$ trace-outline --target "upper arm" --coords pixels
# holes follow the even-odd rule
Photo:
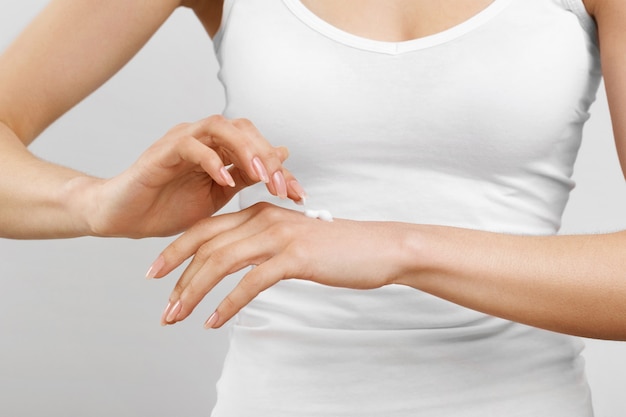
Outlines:
[[[0,57],[0,121],[8,125],[24,143],[29,143],[52,122],[100,86],[132,58],[176,8],[181,0],[116,0],[98,1],[76,0],[53,0]]]
[[[598,25],[603,76],[609,105],[617,150],[622,170],[626,177],[626,23],[626,2],[622,0],[585,0],[588,8],[595,18]]]

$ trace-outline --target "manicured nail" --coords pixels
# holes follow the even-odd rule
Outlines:
[[[169,312],[172,306],[171,302],[168,302],[168,304],[165,309],[161,317],[161,325],[163,326],[167,325],[167,323],[166,319]]]
[[[287,198],[287,187],[286,182],[284,176],[281,171],[276,171],[273,176],[273,181],[278,197],[282,198],[283,199]]]
[[[226,167],[222,167],[220,170],[220,174],[223,180],[231,187],[235,187],[235,182],[230,173],[229,172]]]
[[[269,182],[269,177],[267,172],[263,164],[259,158],[258,157],[254,157],[252,161],[252,163],[253,169],[259,178],[262,182],[267,183]]]
[[[204,325],[204,326],[205,329],[209,329],[213,328],[219,319],[219,316],[216,310],[207,320]]]
[[[146,279],[151,279],[155,278],[157,274],[161,271],[165,264],[165,260],[163,256],[161,254],[153,263],[148,270],[146,274]]]
[[[303,188],[299,183],[299,182],[295,180],[291,180],[289,183],[289,187],[300,197],[300,200],[296,201],[296,204],[303,205],[307,204],[306,203],[306,193]]]
[[[179,300],[173,305],[166,318],[166,322],[170,323],[174,322],[176,318],[180,312],[182,308],[182,305]]]

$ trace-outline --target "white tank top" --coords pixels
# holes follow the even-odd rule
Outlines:
[[[328,209],[337,217],[364,220],[383,220],[446,225],[506,233],[544,235],[557,233],[572,184],[571,175],[585,121],[601,77],[594,23],[579,0],[496,0],[474,17],[441,33],[405,42],[373,41],[341,31],[316,16],[297,0],[226,0],[222,26],[214,41],[226,96],[226,117],[248,117],[273,144],[288,146],[291,154],[287,164],[310,195],[308,207]],[[213,417],[395,416],[448,417],[520,416],[587,417],[592,415],[578,339],[506,321],[461,307],[408,287],[390,286],[365,292],[336,288],[291,279],[266,290],[237,316],[231,328],[231,345],[218,386],[218,400]],[[287,202],[270,198],[262,185],[241,192],[242,208],[262,200],[297,208]]]

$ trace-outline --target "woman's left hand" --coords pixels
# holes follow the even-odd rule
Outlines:
[[[260,293],[281,280],[291,278],[304,279],[331,286],[359,289],[371,289],[390,284],[403,272],[402,250],[405,241],[406,225],[387,222],[362,222],[337,219],[332,222],[309,218],[300,212],[277,207],[268,203],[260,203],[239,212],[211,217],[198,222],[168,246],[157,259],[151,269],[150,277],[164,277],[191,256],[195,255],[174,288],[162,318],[162,325],[173,324],[186,318],[209,291],[228,275],[250,266],[254,266],[220,304],[204,325],[208,328],[220,327]]]

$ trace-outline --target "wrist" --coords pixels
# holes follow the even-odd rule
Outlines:
[[[96,224],[95,218],[98,212],[97,206],[96,190],[104,180],[84,175],[73,177],[68,181],[63,188],[60,197],[61,204],[64,205],[65,211],[69,216],[69,220],[74,232],[77,236],[101,236],[94,225]]]
[[[440,257],[438,255],[436,250],[438,237],[437,228],[433,226],[423,225],[411,225],[408,227],[404,227],[400,247],[400,272],[394,280],[394,284],[410,286],[417,289],[423,289],[426,279],[435,275],[442,270]]]

